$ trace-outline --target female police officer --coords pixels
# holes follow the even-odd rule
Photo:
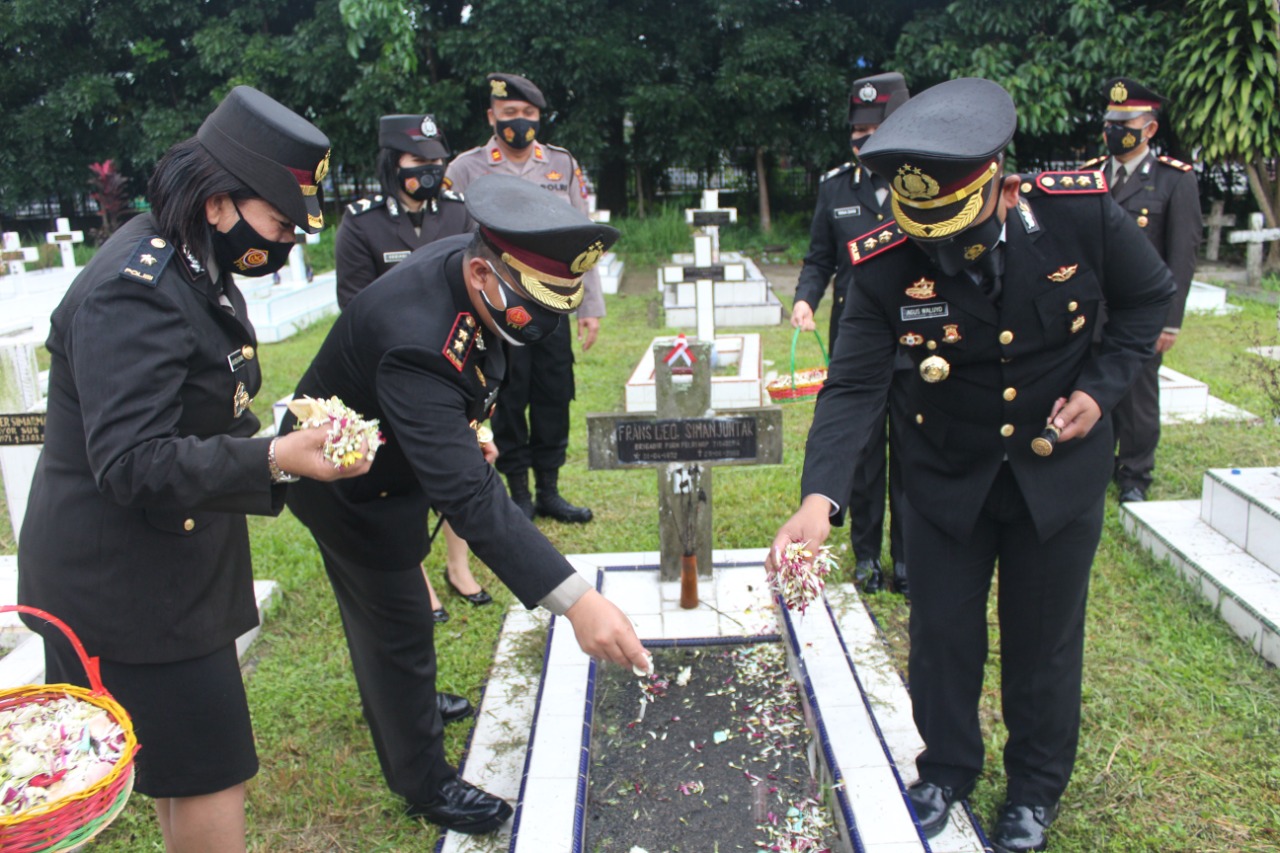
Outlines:
[[[340,472],[321,457],[325,430],[312,429],[276,439],[255,437],[260,423],[248,408],[261,383],[254,331],[231,273],[260,277],[281,268],[293,244],[294,225],[314,233],[323,226],[317,187],[328,169],[329,141],[318,129],[264,94],[244,86],[235,88],[201,126],[196,136],[173,147],[161,158],[149,185],[152,213],[135,218],[110,239],[80,274],[51,318],[47,438],[35,474],[19,548],[19,601],[60,615],[101,659],[102,680],[133,718],[140,744],[135,788],[153,798],[168,851],[244,849],[244,782],[256,773],[257,761],[235,648],[236,637],[257,624],[245,513],[275,515],[284,507],[284,483],[302,476],[328,480],[365,473],[368,459]],[[87,683],[68,645],[46,636],[46,680]]]

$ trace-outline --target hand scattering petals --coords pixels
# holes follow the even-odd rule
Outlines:
[[[328,431],[323,451],[326,459],[337,468],[348,468],[365,456],[360,450],[362,443],[367,445],[369,460],[373,459],[379,446],[385,442],[378,428],[380,422],[376,419],[366,420],[335,396],[322,401],[307,396],[288,402],[288,409],[297,417],[300,428],[326,427]]]
[[[838,563],[827,545],[820,548],[816,556],[807,548],[809,542],[793,542],[784,549],[782,555],[775,554],[776,569],[767,573],[772,588],[780,595],[788,609],[805,612],[809,603],[819,598],[825,586],[825,578],[834,569],[838,569]]]

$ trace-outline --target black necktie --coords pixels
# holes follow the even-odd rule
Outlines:
[[[1122,167],[1120,167],[1117,171],[1112,184],[1111,191],[1113,195],[1118,194],[1119,190],[1123,187],[1128,177],[1128,170]]]
[[[1003,257],[1004,243],[998,243],[987,255],[980,264],[983,276],[979,284],[983,292],[992,303],[998,306],[1002,292]]]

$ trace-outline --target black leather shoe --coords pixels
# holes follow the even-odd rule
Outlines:
[[[995,853],[1026,853],[1030,851],[1045,851],[1048,845],[1045,830],[1055,821],[1058,811],[1058,804],[1047,806],[1029,806],[1006,802],[1001,809],[989,838]]]
[[[445,576],[446,582],[454,593],[468,601],[473,605],[478,606],[489,604],[492,600],[491,596],[482,588],[477,592],[470,594],[464,594],[457,588],[449,578],[446,571]]]
[[[471,717],[473,713],[473,708],[470,702],[465,697],[443,692],[436,692],[436,702],[443,721],[446,724]]]
[[[420,804],[410,804],[406,811],[407,817],[419,817],[451,831],[467,834],[482,834],[494,831],[514,814],[512,807],[502,799],[491,795],[455,776],[441,785],[439,794],[431,802]]]
[[[1144,488],[1137,486],[1132,486],[1121,490],[1119,497],[1119,503],[1140,502],[1145,502],[1146,498],[1146,493]]]
[[[450,618],[450,614],[442,605],[441,607],[432,611],[433,621],[437,624],[448,622]]]
[[[907,574],[907,568],[905,562],[895,561],[893,568],[893,588],[894,592],[902,596],[909,601],[910,595],[909,584]]]
[[[950,809],[953,804],[967,796],[971,789],[958,790],[945,786],[941,786],[921,780],[907,788],[907,793],[926,838],[932,838],[941,832],[947,824]]]
[[[562,497],[558,491],[558,472],[535,471],[536,489],[535,508],[538,514],[566,523],[586,523],[592,520],[593,514],[591,509],[574,505]]]
[[[863,593],[875,593],[883,587],[883,573],[878,559],[856,561],[854,569],[854,582]]]

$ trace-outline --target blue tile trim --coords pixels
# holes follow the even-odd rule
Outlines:
[[[525,760],[521,775],[521,780],[517,805],[512,825],[509,853],[515,852],[520,825],[523,815],[523,806],[531,761],[533,753],[532,746],[536,732],[538,716],[545,688],[551,647],[558,617],[553,615],[549,623],[542,665],[542,676],[539,681],[539,686],[534,707],[533,719],[531,723]]]

